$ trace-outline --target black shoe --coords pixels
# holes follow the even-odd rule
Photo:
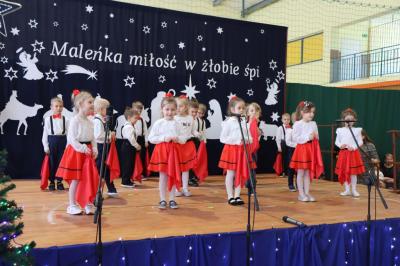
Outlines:
[[[294,192],[296,192],[297,191],[295,187],[292,185],[293,186],[289,186],[289,191]]]
[[[244,201],[239,197],[238,197],[234,199],[236,203],[236,205],[243,205],[244,203]]]
[[[196,187],[200,186],[199,185],[197,181],[193,178],[194,179],[189,179],[189,183],[188,181],[189,186]]]
[[[234,198],[230,198],[228,201],[228,204],[233,206],[237,205],[236,200]]]
[[[58,181],[57,184],[57,190],[61,190],[59,191],[65,190],[65,189],[62,182],[60,181]]]
[[[51,182],[48,187],[49,191],[55,191],[55,183],[53,182]]]
[[[131,182],[126,182],[128,183],[122,183],[121,186],[123,187],[130,188],[134,188],[135,186],[135,184]]]

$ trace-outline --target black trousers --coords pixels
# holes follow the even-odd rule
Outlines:
[[[124,140],[121,145],[121,157],[119,158],[121,165],[121,174],[122,184],[129,184],[134,170],[135,165],[134,164],[136,156],[136,149],[132,146],[128,140],[124,139]]]
[[[282,151],[284,171],[287,174],[288,178],[288,186],[292,187],[293,185],[294,187],[294,173],[295,173],[294,169],[293,169],[289,167],[291,159],[293,155],[295,148],[289,147],[290,146],[285,146],[285,147]]]
[[[49,154],[50,174],[49,179],[51,183],[54,183],[56,178],[58,182],[62,180],[62,178],[54,176],[56,173],[64,152],[66,145],[67,140],[65,135],[60,136],[54,135],[50,135],[48,136],[49,148]]]
[[[145,175],[146,171],[146,152],[145,141],[145,137],[143,136],[138,136],[137,139],[138,144],[141,146],[141,151],[140,149],[139,153],[141,160],[143,168],[143,176]]]
[[[113,183],[114,182],[110,182],[110,172],[108,166],[107,167],[104,161],[104,177],[108,191],[115,191],[115,187]],[[104,148],[104,144],[97,143],[98,153],[98,155],[96,161],[96,165],[99,173],[100,175],[101,163],[102,155]],[[108,155],[109,154],[106,154],[105,159],[106,160]]]

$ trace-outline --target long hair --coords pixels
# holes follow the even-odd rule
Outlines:
[[[232,109],[239,103],[241,102],[244,103],[246,102],[242,99],[238,97],[234,96],[233,96],[229,102],[228,104],[227,113],[228,116],[232,116],[233,114],[231,110]]]
[[[315,104],[309,101],[300,101],[296,108],[296,121],[298,121],[302,119],[302,115],[301,114],[302,112],[305,113],[311,112],[312,109],[315,108]]]
[[[93,100],[93,97],[89,92],[85,91],[80,91],[79,94],[75,95],[74,98],[74,106],[76,111],[79,112],[80,108],[80,105],[86,100],[92,98]]]
[[[366,131],[367,130],[362,129],[361,133],[363,138],[364,143],[370,143],[374,144],[374,143],[370,137],[368,135]]]

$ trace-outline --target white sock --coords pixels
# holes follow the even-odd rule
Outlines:
[[[345,192],[349,192],[350,190],[350,186],[348,182],[346,180],[344,184]]]
[[[76,193],[77,187],[79,183],[79,180],[72,180],[69,186],[69,204],[70,206],[74,205],[78,205],[76,203]]]
[[[164,172],[160,172],[159,175],[159,185],[160,201],[166,201],[166,194],[168,178],[166,173]],[[175,192],[175,189],[172,190]]]
[[[309,194],[310,188],[310,181],[311,183],[310,179],[309,170],[305,170],[303,177],[304,181],[304,192],[307,196]]]
[[[353,192],[356,191],[357,183],[357,175],[351,175],[351,184]]]
[[[225,183],[226,185],[226,189],[228,197],[228,199],[233,198],[233,188],[235,173],[235,171],[231,170],[227,170]]]
[[[304,174],[304,170],[302,169],[298,169],[297,172],[297,186],[299,194],[299,196],[304,197],[304,182],[303,178]]]
[[[241,190],[241,186],[239,184],[239,186],[234,188],[234,196],[235,198],[240,197]]]
[[[182,183],[183,191],[188,191],[189,174],[189,171],[185,171],[187,172],[182,172]]]
[[[169,199],[170,201],[174,201],[175,200],[175,196],[176,186],[174,185],[169,193]]]

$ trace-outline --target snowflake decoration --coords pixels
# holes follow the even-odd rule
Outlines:
[[[93,8],[93,6],[89,5],[88,4],[85,8],[85,11],[90,14],[94,11]]]
[[[20,30],[16,27],[10,29],[12,30],[10,31],[13,36],[19,35]]]
[[[150,32],[150,27],[148,26],[144,26],[142,31],[146,34],[149,34]]]
[[[161,27],[163,28],[167,28],[167,23],[168,22],[164,21],[162,22],[161,23]]]
[[[179,49],[182,49],[182,51],[185,47],[185,43],[181,42],[179,42],[178,45]]]
[[[7,71],[5,68],[5,73],[4,77],[6,78],[10,78],[9,79],[11,82],[14,78],[18,78],[18,76],[16,75],[18,71],[19,70],[14,70],[11,66]],[[9,74],[12,72],[12,75]]]
[[[30,19],[29,23],[27,24],[31,27],[29,28],[35,28],[36,30],[38,23],[37,21],[36,23],[36,19]]]
[[[198,34],[197,39],[199,42],[203,41],[203,36],[202,35],[199,35]]]
[[[212,79],[208,79],[208,82],[206,86],[210,87],[209,88],[209,89],[216,88],[217,81],[214,80],[214,78],[210,78]]]
[[[57,72],[58,71],[52,71],[52,69],[48,69],[50,70],[47,72],[45,72],[46,76],[46,80],[50,80],[53,83],[55,79],[58,79]]]
[[[134,18],[130,18],[129,20],[129,24],[130,22],[131,24],[135,22]]]
[[[220,34],[224,33],[223,32],[223,28],[219,27],[217,29],[217,33]]]
[[[278,112],[273,112],[271,116],[269,117],[271,117],[273,122],[278,122],[278,120],[280,117],[278,114]]]
[[[160,75],[158,79],[158,80],[160,83],[164,83],[166,80],[165,76],[164,75]]]
[[[42,52],[43,49],[44,51],[45,47],[43,45],[43,40],[42,42],[38,42],[37,40],[34,41],[36,42],[30,45],[33,47],[33,52],[37,52],[36,51],[40,53]]]
[[[124,79],[123,80],[125,83],[126,84],[123,86],[128,87],[133,88],[131,87],[135,84],[134,80],[134,77],[130,77],[128,74],[127,77]]]
[[[87,31],[88,27],[87,24],[83,24],[82,23],[81,28],[83,31]]]

